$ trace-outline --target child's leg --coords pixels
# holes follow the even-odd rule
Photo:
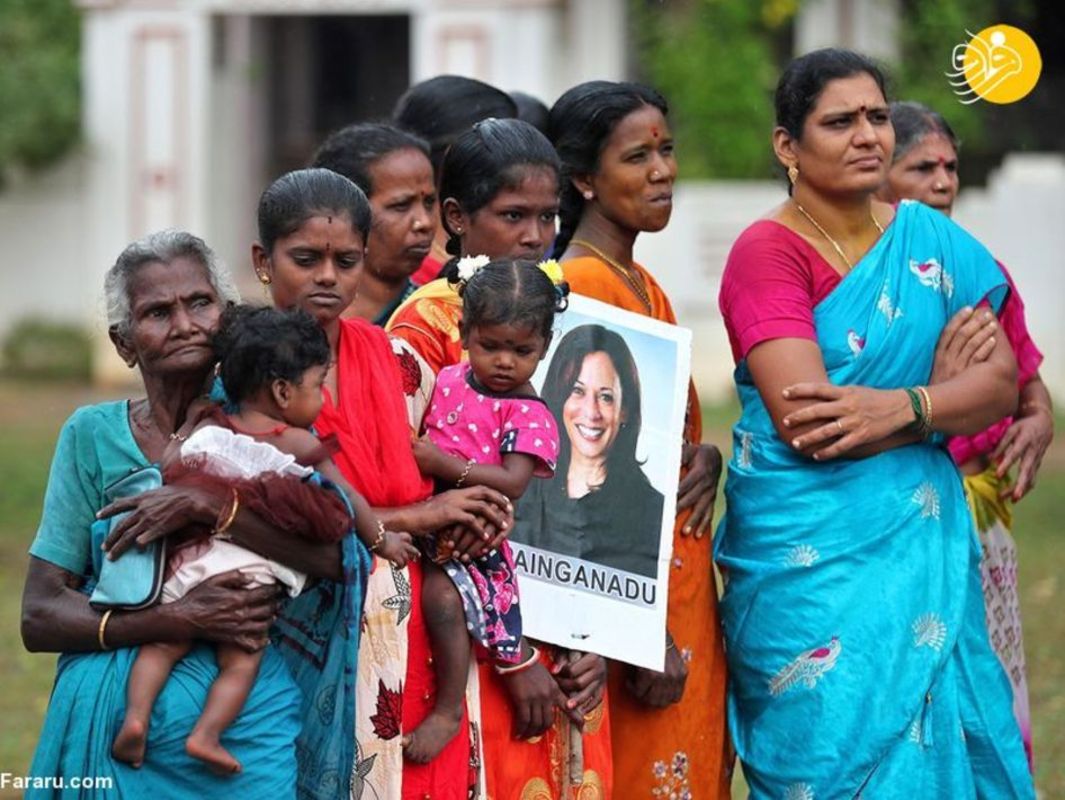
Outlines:
[[[414,731],[404,739],[404,750],[407,758],[417,763],[429,763],[457,733],[461,724],[466,683],[469,669],[471,644],[467,631],[462,601],[457,589],[442,568],[427,561],[424,568],[422,608],[431,643],[437,683],[436,706]]]
[[[212,685],[201,716],[186,742],[186,750],[190,756],[206,761],[216,772],[235,773],[241,771],[241,765],[220,743],[220,736],[239,714],[254,684],[258,673],[263,651],[251,653],[232,645],[219,645],[216,649],[216,660],[220,671]]]
[[[180,643],[155,643],[142,645],[131,670],[127,687],[127,707],[123,724],[113,743],[112,754],[114,758],[138,768],[143,762],[150,716],[154,703],[177,662],[188,653],[192,646],[192,641]]]

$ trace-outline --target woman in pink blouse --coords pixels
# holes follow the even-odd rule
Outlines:
[[[1011,682],[1014,694],[1014,708],[1030,761],[1032,756],[1030,719],[1017,584],[1017,554],[1012,529],[1012,504],[1021,500],[1034,485],[1039,466],[1053,436],[1053,418],[1050,395],[1038,372],[1043,357],[1028,332],[1022,299],[1005,267],[999,263],[1012,291],[999,313],[999,323],[1016,357],[1019,400],[1017,412],[974,435],[950,438],[947,448],[961,471],[982,546],[981,574],[990,640]],[[912,197],[950,216],[958,190],[958,140],[943,116],[915,102],[893,102],[890,112],[896,135],[895,155],[880,197],[891,202]],[[1016,480],[1010,480],[1009,471],[1017,465]]]

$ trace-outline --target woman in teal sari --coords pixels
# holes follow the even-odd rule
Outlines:
[[[164,487],[107,506],[106,486],[158,460],[185,420],[190,404],[207,389],[214,361],[210,341],[224,304],[237,298],[233,284],[202,240],[180,231],[165,231],[129,245],[108,274],[106,285],[110,335],[124,361],[142,372],[146,398],[78,408],[62,429],[51,469],[40,527],[33,543],[23,600],[22,635],[30,651],[60,652],[55,683],[30,773],[40,784],[27,797],[188,798],[216,797],[347,798],[354,764],[354,681],[367,553],[352,535],[338,545],[323,543],[311,519],[322,520],[316,496],[305,494],[297,482],[291,498],[257,496],[257,485],[241,485],[236,506],[232,486]],[[238,543],[319,579],[297,598],[280,607],[277,587],[247,588],[239,571],[212,578],[178,601],[138,611],[100,613],[87,602],[100,573],[108,515],[121,510],[133,511],[107,541],[116,558],[137,539],[213,529],[225,518],[227,533]],[[186,754],[184,745],[217,672],[212,641],[266,649],[256,683],[239,717],[225,732],[224,743],[243,766],[240,774],[220,777]],[[201,640],[177,665],[153,708],[144,764],[136,769],[111,757],[111,743],[124,715],[127,679],[140,643]],[[342,510],[328,518],[337,534],[350,528],[350,516]],[[111,783],[81,790],[72,780],[87,775]],[[275,521],[282,513],[289,520],[282,532]]]
[[[1016,403],[1015,362],[1002,335],[986,361],[970,363],[950,378],[937,356],[937,341],[947,324],[980,328],[1006,295],[1004,278],[985,249],[945,217],[915,202],[892,207],[871,200],[889,165],[894,141],[880,72],[869,60],[848,51],[822,50],[793,61],[778,84],[774,148],[792,183],[790,199],[746,230],[732,248],[719,299],[737,363],[735,377],[742,405],[726,489],[728,508],[715,542],[715,556],[726,585],[721,607],[730,673],[729,724],[753,797],[804,800],[831,798],[1034,797],[1020,736],[1012,716],[1009,686],[987,641],[978,568],[979,553],[960,482],[941,438],[975,431],[1010,412]]]

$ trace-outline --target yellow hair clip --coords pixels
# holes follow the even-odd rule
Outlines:
[[[564,281],[564,273],[558,261],[554,259],[550,259],[539,262],[538,266],[556,286],[560,284]]]

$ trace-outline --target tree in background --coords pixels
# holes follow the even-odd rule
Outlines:
[[[964,160],[967,170],[977,154],[982,152],[986,143],[986,103],[978,102],[967,106],[960,103],[944,73],[952,69],[951,56],[954,46],[969,39],[966,30],[975,33],[998,21],[992,0],[904,0],[900,5],[900,64],[889,65],[893,79],[889,88],[894,99],[916,101],[931,107],[945,117],[965,146],[966,152]]]
[[[0,150],[0,184],[12,169],[39,169],[54,163],[77,142],[80,130],[79,67],[80,17],[70,0],[0,0]]]
[[[638,53],[639,70],[645,79],[662,91],[669,101],[680,150],[680,172],[686,178],[765,178],[775,173],[768,135],[773,126],[772,93],[782,68],[794,56],[793,23],[802,3],[797,0],[632,0],[631,34]],[[974,32],[1001,20],[1023,25],[1015,5],[1007,20],[993,0],[899,0],[899,62],[887,65],[891,97],[923,102],[945,115],[965,144],[966,175],[981,180],[1010,144],[989,142],[987,119],[1001,110],[986,108],[984,102],[963,107],[952,93],[947,77],[953,46],[966,39],[966,30]],[[1023,131],[1011,130],[1014,147],[1026,137]]]
[[[772,155],[769,142],[773,123],[772,93],[779,73],[778,41],[789,34],[789,23],[797,9],[797,0],[686,0],[666,3],[635,0],[632,6],[632,33],[645,79],[665,95],[671,106],[671,118],[678,144],[681,175],[688,178],[742,178],[765,177],[772,173]]]

